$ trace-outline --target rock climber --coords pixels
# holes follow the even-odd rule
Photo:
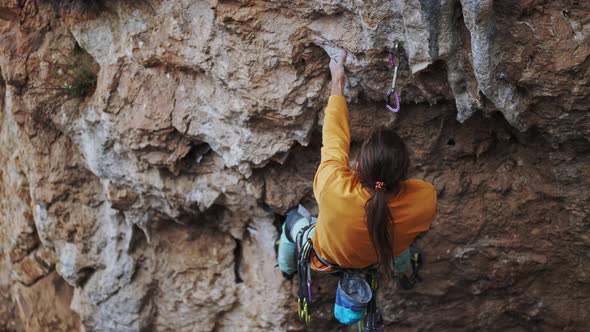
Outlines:
[[[410,269],[410,246],[418,235],[428,230],[435,215],[437,203],[436,191],[432,184],[421,180],[407,178],[410,159],[408,150],[403,140],[394,130],[387,128],[376,128],[362,145],[358,157],[349,168],[350,135],[348,111],[344,95],[345,77],[344,65],[347,53],[343,51],[337,58],[330,61],[331,83],[331,94],[325,111],[322,137],[321,162],[316,172],[313,187],[319,210],[318,219],[306,217],[298,210],[290,210],[283,226],[279,247],[279,267],[285,277],[290,278],[296,271],[296,255],[295,240],[298,234],[306,238],[311,237],[315,256],[311,260],[312,270],[329,272],[332,265],[347,268],[361,269],[376,265],[386,266],[389,276],[400,276],[408,273]]]

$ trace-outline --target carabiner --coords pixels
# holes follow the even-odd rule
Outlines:
[[[378,288],[378,282],[376,278],[372,278],[371,283],[371,289],[373,290],[377,290]]]
[[[365,318],[361,319],[357,324],[357,332],[363,332],[365,331],[365,327],[364,322],[365,322]]]
[[[308,303],[305,302],[304,305],[304,309],[303,309],[305,321],[307,326],[309,326],[311,321],[311,317],[309,313],[309,310]]]
[[[399,112],[400,109],[399,98],[396,90],[390,90],[387,95],[387,102],[386,106],[388,110],[395,113]],[[395,108],[390,105],[391,103],[391,94],[393,93],[395,100]]]

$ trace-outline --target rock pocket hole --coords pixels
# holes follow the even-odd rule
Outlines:
[[[237,239],[235,239],[236,245],[234,251],[234,266],[235,282],[236,284],[243,283],[243,280],[240,274],[241,263],[242,257],[242,248],[241,241]]]
[[[451,146],[455,146],[455,144],[456,144],[454,139],[452,138],[447,141],[447,145]]]
[[[189,173],[198,174],[202,168],[201,166],[207,166],[213,155],[213,151],[207,142],[200,142],[192,145],[189,152],[181,159],[178,162],[173,168],[173,173],[178,174],[182,172]]]
[[[79,287],[83,288],[84,286],[90,278],[96,271],[97,270],[93,267],[84,267],[78,271],[78,277],[76,281],[78,287]]]

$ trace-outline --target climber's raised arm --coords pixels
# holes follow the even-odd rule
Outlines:
[[[343,50],[339,56],[335,59],[331,59],[329,66],[331,74],[331,96],[343,96],[344,94],[343,92],[346,79],[345,74],[344,67],[344,63],[346,59],[347,52]]]
[[[342,167],[348,168],[350,143],[349,117],[345,98],[343,95],[345,80],[344,64],[346,57],[346,51],[342,51],[337,59],[332,59],[329,65],[332,78],[331,87],[331,95],[325,111],[322,136],[321,162],[314,179],[314,194],[318,200],[322,189],[335,171]]]

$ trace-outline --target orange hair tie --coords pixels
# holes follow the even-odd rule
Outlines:
[[[377,181],[375,184],[375,190],[382,189],[384,186],[384,182]]]

